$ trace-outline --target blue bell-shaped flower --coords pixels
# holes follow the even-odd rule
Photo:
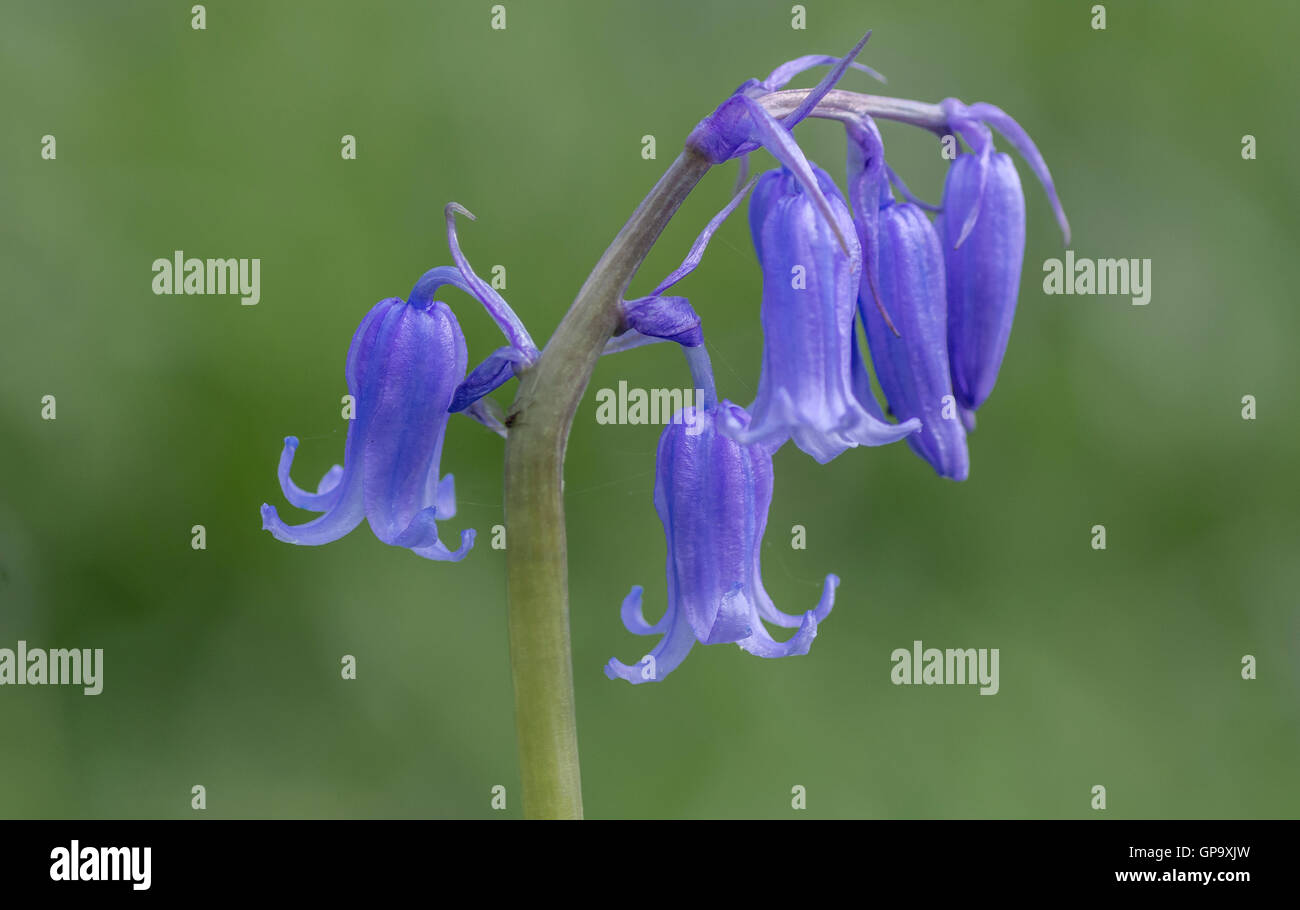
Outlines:
[[[886,325],[865,281],[859,301],[874,370],[892,414],[902,421],[920,419],[921,429],[908,437],[908,444],[942,476],[960,481],[968,478],[969,466],[965,427],[952,388],[948,358],[947,306],[943,257],[936,231],[923,211],[913,203],[896,203],[886,187],[876,219],[878,258],[876,281],[879,303],[891,316],[897,331]],[[871,392],[859,383],[859,394],[868,406]]]
[[[453,552],[440,541],[436,521],[454,517],[456,509],[452,474],[439,479],[439,463],[453,395],[466,376],[467,345],[451,308],[432,297],[441,285],[462,283],[457,268],[432,269],[417,285],[408,302],[389,297],[372,307],[353,337],[346,361],[346,381],[357,410],[349,424],[343,466],[331,467],[314,494],[299,489],[289,477],[298,439],[287,437],[278,473],[286,499],[295,506],[325,513],[302,525],[285,525],[272,505],[262,504],[263,527],[281,541],[316,546],[340,539],[366,518],[378,539],[434,560],[460,560],[469,552],[476,533],[471,529],[462,530],[460,547]]]
[[[764,332],[762,370],[749,428],[742,430],[723,413],[723,429],[740,441],[778,445],[787,438],[823,464],[850,447],[892,443],[919,429],[915,420],[893,425],[871,415],[853,393],[850,369],[855,339],[854,316],[861,275],[861,257],[852,219],[837,187],[823,170],[813,167],[817,181],[848,244],[848,254],[841,249],[832,230],[802,186],[787,169],[768,172],[759,180],[750,206],[751,228],[763,275],[762,321]]]
[[[730,642],[761,657],[781,657],[807,653],[822,621],[832,609],[838,578],[828,574],[818,606],[798,617],[778,611],[761,583],[760,550],[773,490],[772,450],[761,444],[742,445],[717,431],[720,412],[743,428],[749,419],[742,408],[724,401],[710,408],[685,408],[662,432],[658,448],[654,502],[667,538],[668,607],[662,618],[652,625],[642,616],[642,587],[634,586],[621,607],[625,627],[634,634],[663,636],[657,646],[633,667],[611,658],[605,669],[606,675],[636,684],[660,680],[679,665],[697,641],[706,644]],[[774,641],[762,621],[799,630],[786,642]]]

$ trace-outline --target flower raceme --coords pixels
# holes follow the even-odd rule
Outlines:
[[[634,683],[661,680],[680,664],[694,644],[734,643],[760,657],[805,654],[833,605],[838,578],[828,574],[817,606],[797,616],[778,611],[763,587],[759,556],[773,490],[773,455],[787,440],[822,464],[857,446],[876,446],[903,439],[943,477],[964,481],[969,473],[967,434],[996,383],[1014,318],[1026,238],[1025,199],[1015,165],[993,147],[993,129],[1014,147],[1043,185],[1068,244],[1069,228],[1046,163],[1025,131],[999,107],[949,98],[936,106],[895,99],[870,99],[874,110],[966,141],[946,175],[941,208],[921,203],[887,162],[877,125],[842,97],[818,107],[849,69],[872,71],[854,60],[870,33],[842,58],[806,55],[778,67],[764,80],[749,79],[694,127],[686,146],[715,165],[736,158],[746,174],[749,153],[765,148],[781,166],[747,185],[708,223],[679,267],[644,297],[619,301],[615,333],[602,352],[612,355],[655,342],[675,342],[683,352],[703,404],[682,410],[659,437],[653,502],[667,539],[667,607],[657,623],[645,621],[640,585],[623,600],[622,619],[630,632],[661,637],[649,654],[633,666],[610,659],[605,674]],[[349,425],[343,465],[330,468],[313,493],[297,487],[289,475],[298,440],[287,437],[278,471],[288,502],[323,514],[302,525],[286,525],[272,505],[262,505],[263,527],[282,541],[313,546],[337,540],[366,519],[379,539],[435,561],[459,561],[471,549],[475,531],[465,529],[455,550],[441,542],[437,523],[455,517],[453,479],[438,472],[450,414],[463,413],[502,434],[508,432],[490,392],[530,369],[542,355],[507,302],[474,272],[457,241],[456,215],[475,216],[453,202],[443,212],[454,265],[432,269],[420,278],[407,299],[387,298],[371,308],[352,339],[344,372],[357,409]],[[757,394],[749,409],[719,399],[700,316],[685,297],[666,293],[700,264],[709,240],[751,188],[750,228],[762,277],[763,356]],[[842,120],[847,134],[847,198],[797,144],[791,130],[809,115]],[[468,372],[468,348],[454,313],[434,295],[448,284],[478,299],[507,340]],[[804,70],[824,65],[832,70],[780,120],[769,113],[764,100]],[[796,630],[786,641],[775,641],[765,624]],[[871,389],[873,372],[889,414]]]
[[[960,481],[970,474],[966,434],[995,380],[1009,337],[1024,249],[1024,199],[1011,159],[992,153],[987,122],[1008,136],[1042,181],[1068,239],[1068,227],[1047,168],[1027,134],[1006,114],[990,105],[944,101],[949,130],[964,136],[974,152],[959,156],[948,175],[942,208],[935,224],[885,161],[883,143],[873,121],[847,122],[851,215],[832,179],[806,159],[788,132],[835,83],[861,46],[861,42],[791,115],[777,123],[755,100],[812,64],[834,62],[829,58],[801,58],[777,69],[765,82],[749,81],[695,129],[688,143],[716,162],[746,155],[761,144],[783,165],[760,178],[750,205],[751,232],[763,278],[763,361],[756,400],[748,411],[726,402],[705,412],[706,429],[696,438],[670,425],[660,438],[654,501],[668,541],[668,609],[656,624],[645,622],[638,585],[623,602],[622,621],[634,634],[660,634],[660,643],[635,667],[611,659],[605,674],[635,683],[663,679],[696,643],[733,642],[764,657],[804,653],[832,604],[837,578],[828,576],[822,602],[801,619],[778,612],[762,588],[757,556],[771,495],[771,455],[788,439],[823,464],[852,446],[885,444],[902,438],[942,476]],[[698,388],[714,388],[697,316],[682,297],[680,311],[690,314],[691,335],[649,332],[683,344]],[[872,365],[896,425],[888,423],[875,397],[855,331],[855,312],[863,324]],[[771,641],[761,620],[800,630],[784,645]],[[896,202],[889,185],[895,184],[908,201]]]

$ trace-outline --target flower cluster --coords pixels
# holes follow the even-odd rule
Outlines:
[[[773,490],[772,455],[788,441],[822,464],[852,448],[904,441],[942,477],[965,481],[969,472],[967,436],[996,382],[1011,330],[1025,245],[1025,201],[1012,159],[993,149],[994,128],[1021,154],[1044,186],[1068,241],[1068,227],[1046,165],[1026,133],[998,107],[947,99],[938,106],[947,143],[965,142],[951,163],[939,207],[917,201],[886,162],[880,133],[869,115],[836,113],[846,130],[847,194],[802,152],[790,131],[818,107],[849,68],[873,71],[854,62],[865,38],[844,58],[805,56],[777,68],[766,80],[747,80],[691,132],[687,147],[716,165],[765,148],[781,165],[746,185],[703,230],[684,261],[649,296],[623,302],[619,330],[605,354],[665,340],[680,345],[704,402],[675,417],[659,438],[654,501],[667,540],[667,609],[655,624],[645,621],[640,585],[623,600],[622,621],[633,634],[661,636],[655,648],[633,666],[611,659],[605,673],[635,683],[663,679],[696,644],[732,643],[763,658],[806,653],[833,604],[838,578],[828,574],[819,604],[798,616],[779,611],[763,588],[759,556]],[[386,299],[369,311],[353,338],[344,370],[357,412],[349,426],[344,466],[331,468],[313,494],[298,488],[288,476],[298,440],[286,438],[279,474],[285,497],[295,506],[324,513],[306,524],[287,526],[271,505],[262,505],[263,526],[280,540],[313,546],[340,538],[366,518],[379,539],[434,560],[460,560],[471,548],[475,532],[466,529],[455,551],[439,541],[437,523],[455,516],[452,476],[438,476],[449,415],[460,411],[505,434],[488,393],[533,365],[540,353],[507,302],[472,271],[457,242],[455,214],[474,217],[453,202],[446,209],[448,241],[455,265],[433,269],[419,279],[407,300]],[[752,188],[749,221],[762,279],[763,358],[757,396],[747,409],[718,398],[699,316],[686,298],[665,293],[700,263],[712,234]],[[476,297],[498,323],[508,342],[467,374],[467,345],[452,310],[433,295],[448,284]],[[776,118],[762,101],[804,70],[824,64],[833,68],[790,114]],[[784,642],[775,640],[764,623],[797,630]]]
[[[1068,228],[1047,169],[1031,140],[1009,116],[992,105],[943,101],[947,132],[967,142],[949,170],[941,207],[916,201],[886,162],[880,133],[870,116],[837,117],[846,121],[848,203],[828,174],[806,158],[789,131],[826,96],[867,39],[842,59],[806,56],[778,68],[765,81],[749,80],[695,128],[687,144],[716,164],[765,147],[782,166],[759,177],[749,206],[750,228],[762,275],[763,358],[757,397],[748,409],[711,397],[703,433],[696,438],[671,425],[660,438],[654,501],[667,537],[668,605],[663,617],[652,626],[642,617],[640,587],[634,587],[621,608],[624,624],[631,633],[662,636],[656,647],[634,667],[611,659],[605,674],[634,683],[663,679],[696,643],[730,642],[764,658],[806,653],[832,606],[837,577],[829,575],[818,606],[798,617],[777,611],[761,584],[759,553],[772,491],[772,456],[787,440],[822,464],[859,445],[872,446],[903,440],[941,476],[961,481],[969,475],[967,434],[993,386],[1006,349],[1016,302],[1025,242],[1025,205],[1019,179],[1008,155],[993,152],[991,125],[1019,150],[1044,184],[1068,240]],[[830,63],[835,67],[792,113],[778,121],[759,100],[804,69]],[[713,390],[712,377],[698,376],[707,357],[689,356],[697,387]],[[783,643],[774,641],[762,622],[799,630]],[[857,339],[858,324],[864,328],[871,369]],[[872,371],[884,398],[883,409],[871,386]]]

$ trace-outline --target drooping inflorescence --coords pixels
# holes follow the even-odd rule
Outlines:
[[[941,476],[962,481],[969,475],[968,434],[996,382],[1011,331],[1025,246],[1025,203],[1018,174],[1008,155],[993,150],[994,128],[1021,154],[1045,188],[1068,243],[1069,229],[1046,164],[1026,132],[1000,108],[946,99],[939,107],[947,135],[966,143],[949,168],[940,207],[916,200],[886,160],[883,141],[871,116],[839,114],[846,131],[847,193],[806,157],[790,131],[820,104],[850,67],[875,73],[854,61],[870,32],[845,57],[805,56],[778,67],[764,80],[749,79],[692,130],[686,145],[714,165],[740,158],[744,174],[750,153],[766,148],[781,166],[746,185],[701,233],[681,265],[645,297],[620,302],[618,329],[603,350],[607,355],[664,340],[680,345],[703,400],[675,416],[659,440],[654,501],[667,541],[668,607],[656,623],[645,621],[640,585],[623,602],[622,619],[631,633],[662,636],[652,651],[634,665],[609,660],[606,675],[636,683],[659,680],[680,664],[693,645],[729,642],[763,658],[805,654],[832,607],[838,577],[827,575],[820,603],[803,614],[779,612],[762,586],[759,554],[773,489],[772,456],[787,440],[822,464],[853,448],[903,440]],[[357,410],[349,429],[344,465],[331,468],[314,494],[298,489],[288,476],[297,439],[287,438],[278,473],[286,497],[293,505],[325,513],[305,525],[287,526],[270,505],[263,505],[263,526],[283,541],[312,545],[339,539],[366,517],[379,539],[434,560],[461,560],[469,550],[475,532],[466,529],[455,552],[439,542],[437,524],[456,512],[451,476],[438,475],[449,415],[460,411],[505,435],[488,393],[531,368],[541,355],[519,318],[495,290],[474,273],[458,244],[454,215],[473,216],[454,202],[446,207],[447,235],[455,265],[431,270],[418,281],[408,300],[384,299],[363,320],[346,358],[346,376]],[[758,313],[765,335],[757,399],[746,409],[718,397],[699,316],[686,297],[665,293],[699,265],[713,233],[753,187],[748,216],[764,287]],[[507,341],[469,372],[465,340],[449,307],[433,295],[449,284],[477,298],[500,327]],[[831,64],[829,74],[781,119],[770,113],[763,100],[806,69]],[[797,630],[784,643],[773,639],[764,623]]]

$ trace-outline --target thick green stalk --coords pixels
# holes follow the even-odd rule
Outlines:
[[[682,201],[711,165],[693,152],[683,152],[650,192],[601,258],[535,365],[521,377],[517,397],[507,417],[508,433],[505,458],[505,500],[510,649],[515,692],[516,718],[525,817],[533,818],[581,818],[582,809],[568,620],[567,557],[563,504],[563,458],[573,418],[603,345],[616,331],[620,318],[618,305],[633,275]]]

